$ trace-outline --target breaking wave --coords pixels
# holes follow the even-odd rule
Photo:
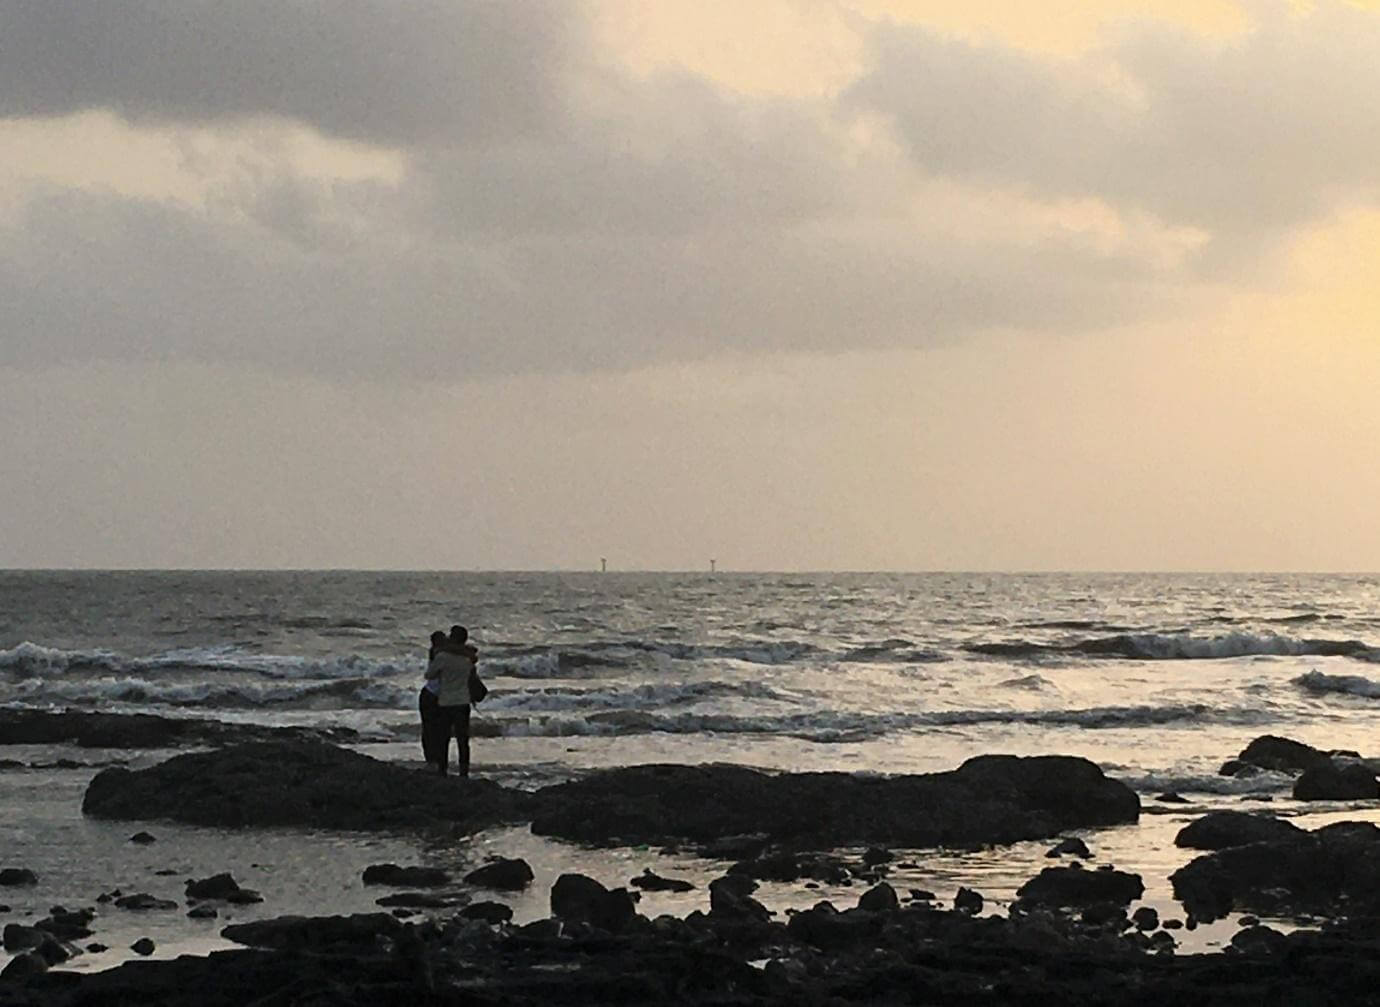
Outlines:
[[[0,671],[17,678],[60,676],[69,672],[114,674],[131,676],[185,672],[245,672],[279,680],[339,678],[343,679],[420,672],[422,659],[381,660],[354,654],[321,658],[249,653],[231,646],[189,648],[143,657],[130,656],[107,650],[63,650],[25,642],[13,648],[0,651]]]
[[[1371,698],[1380,698],[1380,682],[1360,676],[1350,675],[1330,675],[1314,670],[1292,679],[1293,683],[1311,692],[1320,693],[1339,693]]]
[[[1339,656],[1380,663],[1380,651],[1359,640],[1298,639],[1276,634],[1255,634],[1242,632],[1213,637],[1197,637],[1186,634],[1135,633],[1085,639],[1069,643],[1043,643],[1021,640],[1005,642],[981,642],[968,644],[965,649],[971,653],[1014,660],[1067,657],[1116,658],[1144,660],[1195,660],[1263,656]]]

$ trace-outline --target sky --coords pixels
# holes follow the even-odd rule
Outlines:
[[[529,569],[698,569],[745,570],[1380,570],[1380,286],[1380,5],[1365,2],[911,0],[165,0],[0,0],[0,567]]]

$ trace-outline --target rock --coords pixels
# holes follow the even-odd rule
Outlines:
[[[4,925],[2,940],[4,950],[14,952],[32,949],[38,947],[46,937],[45,933],[37,928],[14,923]]]
[[[1084,859],[1092,858],[1091,852],[1083,840],[1076,837],[1066,837],[1046,852],[1045,857],[1050,858],[1055,858],[1067,855],[1074,855]]]
[[[1170,791],[1158,795],[1155,799],[1157,802],[1164,803],[1185,804],[1190,803],[1188,799],[1180,795],[1176,792]]]
[[[468,905],[471,897],[466,893],[402,892],[382,897],[376,900],[376,904],[382,907],[436,908],[451,908]]]
[[[1164,930],[1175,930],[1183,928],[1184,924],[1183,921],[1176,919],[1164,919],[1161,925]]]
[[[147,893],[138,893],[133,895],[123,896],[115,899],[115,904],[118,908],[135,911],[177,909],[179,904],[171,901],[159,899]]]
[[[92,931],[88,927],[96,915],[93,909],[78,910],[69,912],[59,906],[51,908],[49,917],[39,921],[35,926],[62,941],[72,941],[91,936]]]
[[[1182,848],[1214,850],[1256,842],[1286,839],[1305,834],[1303,830],[1285,820],[1266,815],[1259,815],[1233,811],[1215,811],[1207,814],[1184,827],[1175,837],[1175,845]]]
[[[1141,931],[1151,931],[1156,929],[1160,924],[1158,913],[1152,906],[1141,906],[1130,917],[1132,923]]]
[[[1081,921],[1090,926],[1105,929],[1109,929],[1119,932],[1125,928],[1128,923],[1128,918],[1125,905],[1108,902],[1090,904],[1083,908],[1080,915]]]
[[[108,946],[98,942],[93,942],[86,945],[85,949],[88,953],[99,954],[108,950]]]
[[[754,858],[739,861],[730,868],[730,873],[743,875],[761,880],[784,882],[795,882],[805,878],[836,885],[851,884],[852,874],[842,859],[830,853],[808,852],[777,849],[763,852]]]
[[[13,957],[0,973],[0,978],[17,983],[21,983],[33,977],[46,972],[49,966],[46,960],[35,951],[25,951]]]
[[[25,868],[5,868],[0,870],[0,886],[13,887],[36,885],[38,880],[33,871]]]
[[[533,871],[525,860],[500,858],[471,872],[465,876],[464,881],[473,885],[507,891],[516,891],[527,887],[534,879]]]
[[[982,911],[984,904],[984,899],[980,892],[966,887],[961,886],[955,896],[953,907],[958,912],[976,915]]]
[[[787,933],[793,938],[828,952],[841,952],[858,947],[871,946],[877,939],[882,927],[891,917],[855,909],[839,913],[831,903],[824,901],[805,911],[792,915],[786,926]]]
[[[240,944],[280,950],[300,950],[317,951],[329,948],[354,947],[372,948],[380,936],[393,936],[401,932],[403,924],[387,912],[345,916],[313,917],[288,916],[227,926],[220,931],[222,937]]]
[[[254,890],[241,887],[226,897],[225,901],[235,905],[257,904],[264,901],[262,895],[258,892]]]
[[[552,887],[550,897],[552,914],[567,922],[583,922],[600,929],[615,933],[621,932],[636,915],[632,900],[626,889],[609,890],[593,879],[581,874],[567,873],[560,876]]]
[[[937,898],[934,893],[928,890],[911,888],[909,892],[910,899],[916,901],[933,901]]]
[[[719,919],[764,922],[770,920],[771,912],[749,894],[757,887],[747,876],[730,874],[709,882],[710,916]]]
[[[187,912],[186,917],[196,919],[213,919],[218,917],[218,912],[215,907],[204,905],[200,905],[194,907]]]
[[[1232,847],[1201,855],[1169,876],[1176,896],[1192,916],[1205,922],[1218,919],[1233,911],[1249,911],[1273,915],[1380,915],[1380,831],[1366,823],[1337,823],[1313,832],[1285,839]]]
[[[130,842],[141,845],[147,845],[156,842],[156,838],[151,834],[145,831],[140,831],[130,837]]]
[[[466,919],[477,919],[490,924],[506,923],[512,919],[513,912],[510,906],[493,901],[484,901],[472,904],[461,910],[459,915]]]
[[[1239,754],[1238,759],[1243,762],[1264,769],[1285,772],[1299,772],[1329,763],[1330,759],[1326,753],[1303,743],[1280,737],[1267,735],[1256,738]]]
[[[223,873],[199,880],[187,880],[185,888],[185,895],[189,898],[197,899],[226,900],[240,891],[240,887],[230,873]]]
[[[1223,763],[1218,772],[1221,775],[1232,777],[1248,778],[1257,775],[1261,772],[1260,767],[1245,762],[1239,759],[1230,759]]]
[[[661,877],[647,868],[641,875],[630,880],[632,886],[648,891],[661,891],[684,892],[692,890],[696,887],[690,882],[679,879]]]
[[[1053,907],[1079,907],[1097,903],[1109,903],[1125,905],[1141,897],[1144,889],[1140,876],[1115,870],[1101,870],[1091,871],[1065,867],[1050,867],[1044,869],[1034,878],[1026,882],[1016,894],[1023,903]]]
[[[1127,786],[1106,777],[1094,763],[1074,757],[978,756],[952,772],[882,778],[841,773],[769,773],[730,765],[647,765],[601,771],[536,792],[532,832],[581,842],[664,843],[682,839],[707,843],[719,836],[765,832],[778,842],[827,849],[859,842],[920,847],[1012,841],[1054,835],[1069,829],[1134,822],[1139,815],[1139,799]]]
[[[863,864],[869,867],[873,867],[892,862],[894,855],[891,851],[881,847],[872,846],[866,849],[862,856],[862,860]]]
[[[1255,925],[1238,930],[1231,940],[1231,946],[1241,952],[1248,954],[1271,955],[1283,952],[1289,946],[1284,934],[1267,926]]]
[[[1257,917],[1248,914],[1242,916],[1238,921],[1238,926],[1243,927],[1250,927],[1258,925],[1260,921]]]
[[[1294,784],[1293,797],[1299,800],[1330,800],[1371,799],[1380,797],[1380,784],[1371,770],[1359,763],[1337,764],[1329,762],[1306,769]]]
[[[886,882],[882,882],[863,894],[858,901],[858,909],[873,912],[890,912],[899,909],[899,900],[893,887]]]
[[[403,867],[390,863],[368,866],[363,873],[363,883],[367,885],[385,885],[395,887],[437,887],[449,883],[450,876],[443,869],[417,866]]]
[[[95,775],[85,793],[82,811],[94,817],[113,819],[164,819],[216,827],[297,827],[372,831],[445,825],[462,834],[498,824],[528,820],[532,796],[485,780],[443,778],[326,744],[301,742],[254,742],[211,751],[180,755],[147,769],[108,768]]]
[[[129,946],[133,951],[142,956],[147,956],[152,954],[155,949],[155,945],[153,941],[146,937],[142,937]]]

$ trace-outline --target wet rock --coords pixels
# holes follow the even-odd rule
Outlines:
[[[1175,930],[1183,928],[1184,924],[1181,920],[1171,918],[1163,920],[1161,925],[1164,930]]]
[[[537,792],[532,832],[585,842],[664,843],[680,838],[707,843],[718,836],[766,833],[777,841],[799,847],[831,848],[856,842],[921,847],[1011,841],[1052,835],[1076,828],[1136,821],[1140,802],[1131,789],[1106,777],[1094,763],[1073,757],[979,756],[948,773],[880,778],[838,773],[766,773],[742,767],[652,765],[602,771]]]
[[[2,940],[4,950],[14,952],[36,948],[42,943],[46,935],[37,928],[14,923],[4,925]]]
[[[1238,759],[1229,759],[1218,770],[1219,775],[1237,778],[1247,778],[1257,775],[1261,772],[1261,768],[1257,766]]]
[[[10,887],[31,886],[36,885],[38,880],[33,871],[25,868],[5,868],[0,870],[0,886]]]
[[[452,908],[469,904],[471,898],[467,893],[403,892],[382,897],[376,900],[376,904],[382,907],[435,908]]]
[[[1026,904],[1056,907],[1079,907],[1099,903],[1127,904],[1141,897],[1145,889],[1139,875],[1113,870],[1088,871],[1069,867],[1048,867],[1018,889],[1017,897]]]
[[[130,842],[140,845],[148,845],[156,842],[156,838],[151,834],[145,831],[140,831],[130,837]]]
[[[93,942],[86,945],[85,949],[88,953],[99,954],[108,950],[108,946],[98,942]]]
[[[645,868],[643,874],[630,880],[630,884],[635,887],[647,891],[660,891],[683,892],[692,890],[696,887],[690,882],[680,879],[667,878],[657,875],[649,868]]]
[[[865,866],[874,867],[894,861],[894,854],[889,850],[882,847],[873,846],[866,849],[862,856],[862,861]]]
[[[130,945],[131,950],[142,956],[147,956],[152,954],[155,949],[155,943],[146,936],[137,940]]]
[[[1238,921],[1238,927],[1250,927],[1258,925],[1260,921],[1257,917],[1248,914],[1242,916]]]
[[[1158,912],[1152,906],[1141,906],[1130,917],[1131,922],[1141,931],[1152,931],[1159,927],[1160,923]]]
[[[87,927],[95,917],[95,911],[91,909],[68,911],[59,906],[51,908],[49,916],[35,924],[37,928],[51,934],[60,941],[72,941],[91,936],[92,931]]]
[[[792,938],[829,952],[840,952],[874,943],[888,917],[855,909],[839,912],[831,903],[824,901],[805,911],[792,915],[786,925],[787,932]]]
[[[113,819],[164,819],[217,827],[284,826],[371,831],[445,825],[462,834],[502,823],[527,820],[532,796],[484,780],[443,778],[326,744],[297,742],[254,742],[206,752],[188,753],[143,770],[111,768],[98,773],[87,786],[82,811],[94,817]]]
[[[316,950],[345,947],[373,947],[378,937],[398,935],[404,925],[388,913],[369,913],[345,916],[311,917],[288,916],[227,926],[221,930],[221,936],[237,943],[250,946],[283,950]]]
[[[476,919],[494,925],[511,921],[513,914],[511,907],[495,901],[482,901],[470,905],[461,910],[459,915],[466,919]]]
[[[1337,764],[1329,761],[1325,764],[1314,766],[1304,771],[1295,783],[1293,791],[1294,798],[1300,800],[1332,800],[1371,799],[1380,797],[1380,784],[1371,770],[1359,763]]]
[[[185,894],[187,898],[196,899],[228,901],[243,891],[230,873],[222,873],[203,879],[186,881]]]
[[[0,978],[12,982],[21,983],[33,977],[46,972],[49,966],[46,960],[35,951],[25,951],[13,957],[0,973]]]
[[[1157,802],[1164,803],[1185,804],[1190,803],[1188,799],[1175,792],[1171,791],[1157,795],[1155,799]]]
[[[1255,925],[1238,930],[1231,940],[1231,946],[1241,952],[1247,954],[1271,955],[1283,952],[1288,947],[1288,942],[1282,933],[1267,926]]]
[[[131,895],[118,897],[113,901],[117,908],[135,911],[178,909],[177,902],[159,899],[147,893],[138,893]]]
[[[1119,932],[1128,925],[1128,918],[1125,904],[1119,904],[1108,902],[1090,904],[1083,908],[1080,915],[1081,921],[1089,926]]]
[[[899,909],[899,900],[893,887],[884,881],[861,895],[858,901],[858,908],[865,911],[876,912],[891,912]]]
[[[1182,848],[1214,850],[1256,842],[1286,839],[1303,835],[1304,831],[1288,821],[1263,814],[1259,815],[1233,811],[1213,811],[1185,826],[1176,836],[1175,845]]]
[[[614,933],[621,932],[636,916],[633,902],[626,889],[609,890],[597,881],[582,874],[568,873],[560,876],[551,889],[550,902],[553,915],[567,922],[580,922]]]
[[[518,891],[528,886],[534,879],[533,871],[525,860],[500,858],[471,872],[465,876],[464,881],[472,885],[507,891]]]
[[[711,917],[728,920],[765,922],[770,919],[771,912],[751,895],[757,884],[743,874],[730,874],[710,882],[709,887]]]
[[[984,904],[984,899],[980,892],[967,887],[960,886],[955,896],[953,907],[958,912],[976,915],[982,911]]]
[[[1276,736],[1266,735],[1254,739],[1238,756],[1239,761],[1265,769],[1283,772],[1300,772],[1330,762],[1328,754],[1310,746],[1293,740]]]
[[[192,908],[186,914],[188,918],[197,919],[213,919],[218,917],[218,910],[214,907],[206,905],[200,905]]]
[[[739,861],[730,867],[730,873],[760,880],[786,883],[799,881],[806,878],[834,885],[845,885],[851,882],[852,874],[842,859],[834,854],[777,849],[763,852],[756,857]]]
[[[910,899],[916,901],[933,901],[937,898],[933,892],[926,890],[913,888],[908,890]]]
[[[450,877],[444,869],[416,866],[403,867],[389,863],[368,866],[363,873],[362,882],[367,885],[385,885],[395,887],[437,887],[449,883]]]
[[[1066,837],[1044,854],[1048,858],[1055,858],[1067,855],[1073,855],[1085,859],[1091,858],[1091,852],[1083,840],[1076,837]]]

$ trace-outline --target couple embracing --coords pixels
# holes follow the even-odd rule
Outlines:
[[[419,698],[419,708],[422,724],[422,745],[426,761],[436,767],[441,775],[448,775],[450,738],[456,738],[459,775],[468,777],[470,761],[470,704],[480,702],[488,692],[477,672],[478,651],[468,640],[468,629],[458,625],[452,627],[449,635],[441,631],[432,633],[426,681]]]

